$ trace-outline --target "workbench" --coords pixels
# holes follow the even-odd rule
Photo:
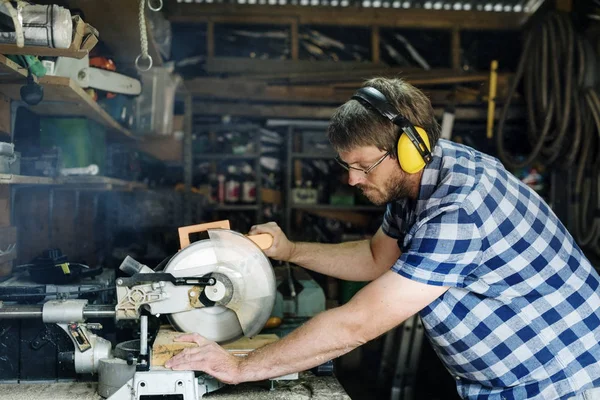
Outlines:
[[[350,398],[334,376],[317,377],[310,372],[302,372],[297,380],[273,382],[273,389],[271,389],[271,382],[267,381],[243,383],[236,386],[227,386],[204,396],[203,398],[219,400],[261,400],[265,399],[294,400],[350,400]],[[103,398],[97,394],[97,382],[66,382],[56,383],[47,383],[0,384],[0,398],[15,400],[36,400],[41,399],[64,400],[102,400]]]

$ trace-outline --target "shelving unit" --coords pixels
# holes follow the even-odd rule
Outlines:
[[[6,174],[0,174],[0,185],[35,185],[62,186],[69,189],[123,190],[147,189],[147,185],[140,182],[127,181],[110,177],[98,176],[78,176],[56,177],[57,178]]]
[[[300,169],[298,163],[304,160],[333,160],[335,156],[335,152],[301,152],[295,151],[294,142],[294,135],[298,133],[303,128],[312,131],[321,129],[325,130],[325,123],[320,129],[318,123],[311,121],[306,121],[307,126],[300,122],[291,123],[288,128],[287,147],[286,186],[285,197],[286,195],[286,203],[285,232],[292,232],[292,220],[294,212],[305,212],[314,215],[326,218],[332,218],[351,223],[362,225],[367,225],[375,213],[383,214],[385,207],[381,206],[356,204],[352,205],[316,204],[294,204],[291,193],[292,185],[295,180],[294,174],[297,174]]]
[[[98,122],[109,129],[108,132],[114,140],[140,140],[119,124],[103,109],[75,82],[67,77],[47,76],[36,80],[44,89],[44,97],[41,103],[35,106],[27,106],[38,115],[58,117],[65,116],[74,117],[78,116],[88,118]],[[24,85],[27,74],[26,70],[4,56],[0,54],[0,92],[12,100],[21,101],[20,94],[20,89]]]
[[[247,161],[251,164],[256,177],[255,181],[256,185],[256,203],[248,204],[210,204],[206,207],[207,211],[222,212],[254,212],[254,223],[258,223],[262,222],[263,193],[262,184],[262,178],[260,160],[261,143],[260,136],[260,132],[255,132],[260,126],[253,124],[210,124],[212,125],[197,126],[193,132],[205,134],[209,136],[218,134],[220,132],[233,131],[246,132],[250,135],[253,135],[250,140],[254,143],[255,152],[246,154],[206,153],[195,153],[193,156],[192,166],[197,165],[198,162],[212,162],[212,169],[216,171],[216,163],[230,161],[234,162],[239,161]]]
[[[38,46],[29,46],[19,47],[14,44],[0,44],[0,54],[23,55],[32,55],[48,57],[67,57],[81,59],[90,53],[88,50],[77,50],[53,48]]]

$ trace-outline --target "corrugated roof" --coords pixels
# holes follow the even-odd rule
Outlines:
[[[384,8],[409,9],[414,8],[436,10],[473,11],[496,12],[534,12],[544,0],[508,0],[494,1],[482,0],[460,1],[424,0],[413,1],[411,0],[176,0],[180,3],[206,3],[210,4],[219,3],[228,3],[250,5],[270,5],[274,6],[289,5],[309,6],[343,7]]]

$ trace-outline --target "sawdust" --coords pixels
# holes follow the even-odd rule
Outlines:
[[[235,386],[227,386],[215,392],[207,394],[203,398],[210,400],[288,400],[351,400],[335,377],[316,377],[311,373],[301,373],[298,380],[286,381],[276,381],[272,391],[270,382],[262,382],[246,383]],[[41,399],[64,400],[99,400],[103,398],[97,394],[97,383],[68,382],[70,383],[38,383],[16,384],[0,384],[0,398],[15,400],[37,400]]]
[[[13,400],[37,400],[41,399],[64,400],[98,400],[103,398],[97,394],[97,384],[91,382],[87,383],[81,382],[71,382],[67,383],[34,383],[12,384],[0,384],[0,397]]]

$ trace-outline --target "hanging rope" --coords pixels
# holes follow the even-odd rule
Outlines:
[[[19,48],[24,47],[24,36],[22,24],[20,20],[19,16],[16,10],[9,0],[3,0],[3,3],[12,19],[15,29],[16,43]]]
[[[136,58],[135,63],[136,67],[141,71],[147,71],[151,69],[153,62],[152,58],[148,52],[148,45],[147,30],[145,18],[145,8],[146,0],[140,0],[139,5],[139,15],[138,13],[139,21],[140,38],[141,46],[141,54]],[[144,66],[139,63],[143,60],[147,60],[148,65]]]

